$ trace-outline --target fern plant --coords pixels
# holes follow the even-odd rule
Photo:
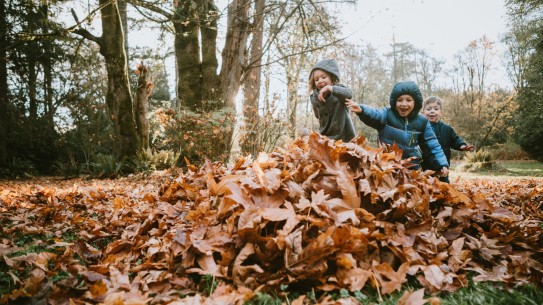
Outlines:
[[[469,163],[474,163],[478,162],[485,163],[492,162],[493,160],[493,156],[491,152],[487,150],[483,149],[479,149],[479,150],[472,152],[467,152],[465,155],[464,160]]]
[[[115,178],[120,174],[124,164],[123,162],[118,160],[114,155],[108,154],[96,154],[95,161],[91,163],[90,171],[90,175],[100,178]]]
[[[482,149],[472,152],[467,152],[463,158],[465,162],[457,170],[464,171],[473,172],[488,169],[495,167],[495,163],[494,162],[492,153],[489,150]]]
[[[134,170],[138,172],[143,172],[157,170],[162,170],[174,167],[180,154],[170,150],[166,150],[154,151],[150,148],[138,151],[135,159],[133,160]]]

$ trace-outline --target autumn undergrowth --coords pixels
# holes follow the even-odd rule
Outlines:
[[[7,257],[11,259],[33,253],[40,253],[46,250],[43,240],[46,236],[38,235],[15,234],[14,243],[18,248],[18,250],[7,254]],[[27,265],[19,265],[14,268],[8,266],[5,260],[0,260],[0,295],[9,292],[15,285],[15,278],[24,278],[28,277],[32,269]],[[0,239],[8,238],[2,229],[0,235]]]
[[[538,305],[543,304],[543,290],[539,287],[532,285],[519,286],[512,288],[506,288],[502,283],[484,282],[474,282],[472,279],[473,273],[469,278],[469,285],[454,292],[442,292],[434,296],[424,295],[428,302],[430,298],[439,299],[440,303],[436,303],[430,302],[425,304],[456,305]],[[257,293],[255,297],[245,303],[245,305],[273,305],[290,304],[302,295],[313,303],[317,303],[328,295],[334,300],[348,299],[355,300],[360,304],[365,305],[398,305],[401,297],[407,292],[411,292],[423,288],[414,277],[408,277],[407,282],[403,287],[401,291],[396,291],[387,295],[380,295],[376,289],[372,288],[364,288],[363,290],[351,292],[345,289],[337,291],[326,292],[311,290],[289,290],[288,286],[281,287],[281,292]]]
[[[494,305],[532,305],[543,304],[543,290],[540,289],[531,285],[517,287],[511,290],[505,289],[502,285],[485,282],[486,283],[474,283],[465,288],[459,290],[454,293],[449,294],[442,297],[442,305],[477,305],[481,304]]]
[[[200,281],[203,287],[204,291],[207,296],[211,295],[216,288],[217,288],[219,281],[214,277],[216,276],[208,275],[204,275],[201,279],[201,281]]]
[[[536,305],[543,304],[543,290],[532,285],[520,286],[510,289],[505,289],[502,284],[489,282],[475,283],[470,281],[470,285],[453,293],[443,292],[435,296],[441,300],[441,305],[479,305],[483,304],[488,305]],[[354,299],[364,305],[397,305],[402,295],[407,291],[411,292],[422,287],[407,286],[403,289],[386,296],[379,296],[378,292],[369,290],[350,292],[344,289],[332,292],[326,292],[335,300],[345,299],[347,298]],[[274,305],[289,304],[303,294],[303,292],[289,292],[286,296],[278,296],[277,294],[257,293],[255,297],[244,304],[247,305]],[[316,302],[316,297],[314,291],[309,291],[305,293],[307,299]],[[431,298],[427,294],[426,299]]]

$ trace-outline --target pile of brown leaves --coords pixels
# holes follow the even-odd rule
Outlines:
[[[260,291],[286,287],[327,291],[346,289],[354,291],[370,286],[380,294],[388,294],[401,289],[408,277],[416,278],[429,294],[445,291],[454,291],[468,284],[467,277],[470,272],[475,281],[497,281],[512,285],[532,283],[541,284],[543,276],[542,210],[543,188],[541,181],[506,182],[476,181],[454,187],[440,182],[426,173],[410,170],[396,147],[368,148],[360,137],[356,143],[334,143],[326,138],[313,133],[307,142],[299,140],[270,154],[261,153],[256,159],[243,158],[230,167],[208,162],[200,168],[190,167],[188,171],[158,189],[151,185],[128,184],[55,187],[38,187],[32,192],[11,187],[0,190],[0,217],[1,225],[0,262],[13,270],[32,269],[26,278],[19,278],[16,272],[8,271],[16,286],[0,298],[0,302],[25,299],[48,299],[51,304],[214,304],[241,303]],[[20,249],[13,241],[17,234],[48,236],[43,243],[47,251],[15,256]],[[202,275],[220,279],[222,284],[207,298],[203,297]],[[419,291],[403,296],[404,304],[423,304],[423,293]],[[68,275],[56,282],[50,278],[61,271]],[[319,304],[334,304],[329,298],[324,297]],[[66,241],[70,233],[78,233],[77,239]]]

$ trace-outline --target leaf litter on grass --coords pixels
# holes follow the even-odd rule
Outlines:
[[[377,148],[367,147],[363,136],[350,143],[335,142],[314,133],[306,141],[299,139],[270,153],[261,153],[255,158],[245,157],[230,166],[208,161],[200,167],[189,165],[187,172],[160,181],[160,188],[144,179],[80,182],[76,185],[57,185],[35,186],[11,184],[0,191],[0,220],[2,224],[0,251],[2,262],[13,278],[13,289],[1,296],[0,303],[45,299],[54,304],[241,304],[261,292],[280,291],[283,286],[325,292],[344,290],[355,292],[370,286],[382,295],[400,291],[410,277],[416,279],[429,296],[443,291],[452,292],[468,285],[468,275],[473,274],[474,281],[495,281],[510,286],[529,284],[541,285],[543,272],[542,239],[541,181],[511,182],[479,181],[472,184],[443,184],[426,172],[409,170],[409,160],[401,160],[401,151],[395,146]],[[12,235],[37,233],[50,236],[46,251],[18,256],[11,255],[17,247]],[[426,301],[419,290],[402,295],[402,304],[419,304]],[[324,294],[317,304],[333,304],[328,294]],[[48,278],[60,272],[67,275],[54,282]],[[218,280],[210,290],[209,278]],[[316,302],[301,298],[300,304]],[[72,239],[75,231],[80,239]],[[71,235],[69,242],[62,238]],[[31,270],[22,276],[24,269]]]

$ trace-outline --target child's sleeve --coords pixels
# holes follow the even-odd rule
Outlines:
[[[425,129],[423,133],[423,141],[418,143],[427,146],[425,147],[421,147],[422,151],[428,150],[432,154],[434,159],[434,163],[440,167],[438,168],[449,167],[446,157],[441,146],[438,141],[436,136],[429,122],[427,122]]]
[[[318,104],[316,92],[315,90],[310,96],[310,100],[314,114],[317,119],[319,118],[319,113],[318,108],[316,104],[317,102]]]
[[[332,91],[332,95],[333,95],[339,99],[339,100],[344,101],[344,99],[351,99],[353,95],[352,94],[352,90],[341,84],[336,84],[338,85],[334,85]]]
[[[461,150],[460,147],[467,144],[464,140],[457,135],[453,128],[449,126],[450,130],[450,138],[451,148],[457,150]]]
[[[357,114],[361,121],[365,124],[375,129],[379,130],[383,128],[386,124],[386,118],[387,108],[378,109],[362,104],[358,104],[362,110],[362,112]]]

